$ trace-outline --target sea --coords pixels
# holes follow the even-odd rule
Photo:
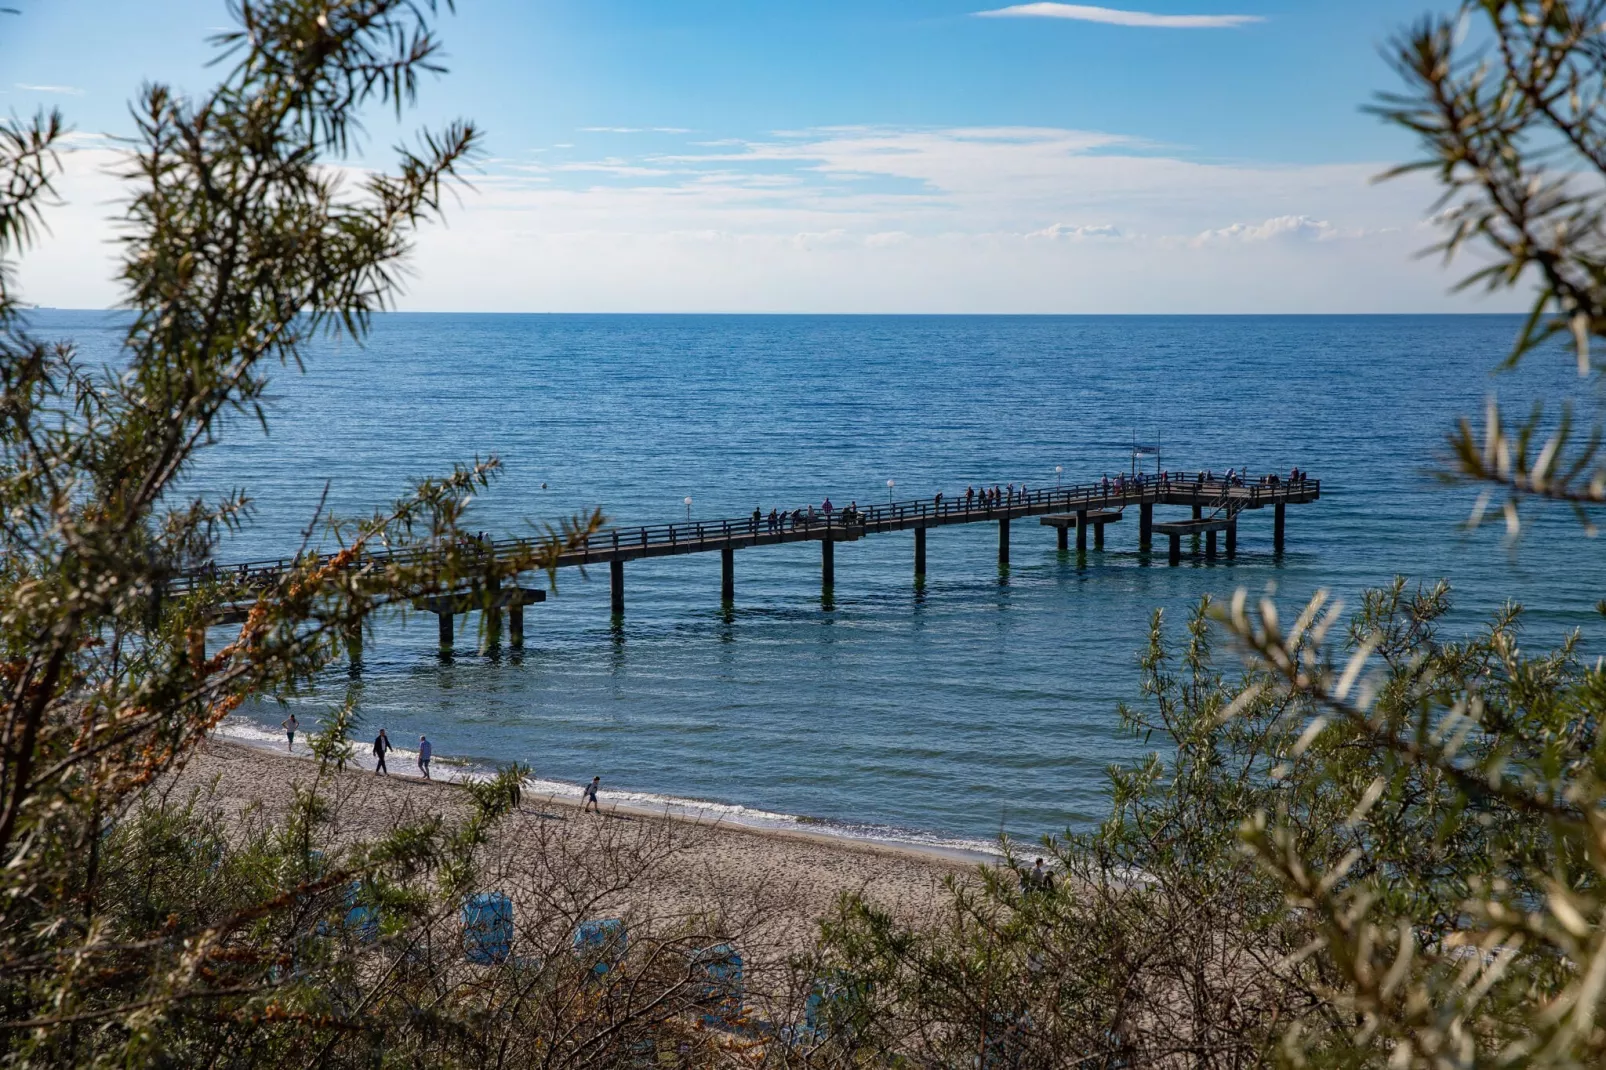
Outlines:
[[[1236,559],[1168,566],[1164,554],[1139,555],[1135,518],[1112,526],[1103,552],[1060,554],[1051,528],[1016,523],[1009,568],[998,566],[994,524],[947,527],[930,533],[926,584],[916,587],[908,532],[838,546],[833,599],[822,601],[819,552],[813,543],[744,550],[735,555],[735,604],[722,610],[716,553],[627,564],[625,616],[611,620],[607,569],[561,571],[547,601],[528,610],[524,648],[479,649],[472,616],[450,658],[439,654],[434,616],[376,620],[358,674],[336,664],[309,692],[248,705],[223,727],[235,739],[282,747],[287,707],[309,728],[350,697],[358,704],[363,739],[382,725],[404,749],[427,732],[441,769],[470,777],[515,760],[531,767],[537,789],[568,794],[597,774],[608,799],[744,822],[962,850],[1089,827],[1108,812],[1107,771],[1164,745],[1120,730],[1118,705],[1143,703],[1137,659],[1156,611],[1173,637],[1202,598],[1272,592],[1289,616],[1319,589],[1348,601],[1397,575],[1454,585],[1452,634],[1473,630],[1508,599],[1526,606],[1525,646],[1546,646],[1581,628],[1585,652],[1599,651],[1606,557],[1566,510],[1535,509],[1515,543],[1500,524],[1465,527],[1475,494],[1437,479],[1456,419],[1480,421],[1488,396],[1521,414],[1537,399],[1575,398],[1583,422],[1598,416],[1600,397],[1561,350],[1533,354],[1515,370],[1496,374],[1521,324],[1512,316],[1087,317],[392,314],[378,316],[364,345],[332,338],[310,346],[306,367],[275,370],[263,426],[249,413],[227,419],[185,483],[186,494],[247,490],[255,504],[249,524],[218,548],[220,562],[279,557],[295,549],[326,487],[332,513],[365,516],[457,462],[497,456],[501,476],[471,504],[468,527],[506,538],[596,507],[619,526],[747,515],[758,510],[961,494],[967,485],[1081,483],[1133,469],[1308,472],[1323,485],[1319,503],[1288,509],[1286,554],[1273,556],[1271,510],[1243,514]],[[87,360],[116,364],[124,318],[111,312],[38,310],[36,332],[74,340]],[[1239,655],[1223,640],[1218,658],[1231,669]]]

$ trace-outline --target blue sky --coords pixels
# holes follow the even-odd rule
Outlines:
[[[464,0],[440,25],[452,73],[427,87],[410,125],[470,115],[486,129],[488,158],[447,228],[422,238],[404,307],[553,311],[1411,311],[1470,307],[1444,295],[1452,277],[1410,256],[1432,238],[1420,225],[1432,192],[1419,183],[1371,184],[1370,176],[1413,151],[1409,140],[1360,110],[1375,91],[1395,84],[1378,48],[1428,7],[1398,0],[1159,0],[1091,5],[968,3],[951,0]],[[125,100],[145,78],[196,90],[208,83],[206,35],[228,22],[222,0],[20,0],[21,14],[0,21],[0,94],[10,111],[59,104],[84,136],[52,221],[56,240],[24,263],[23,282],[39,303],[98,306],[116,301],[105,256],[118,191],[104,172],[111,150],[92,136],[126,131]],[[398,131],[376,115],[364,164],[381,164]]]

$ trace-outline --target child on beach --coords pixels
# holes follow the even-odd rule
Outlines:
[[[392,748],[385,730],[381,728],[373,743],[373,753],[376,760],[375,775],[388,775],[385,759],[385,754]]]
[[[417,764],[425,780],[431,779],[429,765],[432,754],[432,746],[425,736],[421,734],[419,744]]]
[[[287,751],[293,750],[294,737],[299,725],[295,714],[292,712],[286,720],[281,723],[281,727],[286,731],[287,737]]]
[[[1038,857],[1032,870],[1022,874],[1021,881],[1023,893],[1042,892],[1051,892],[1055,889],[1052,874],[1045,867],[1045,859]]]
[[[598,802],[597,794],[600,783],[600,776],[594,776],[592,781],[584,788],[583,797],[582,814],[593,808],[600,817],[600,806]]]

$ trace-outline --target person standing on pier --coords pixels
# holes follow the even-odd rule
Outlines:
[[[417,764],[425,780],[432,779],[429,769],[430,762],[432,755],[432,745],[425,735],[421,734],[419,743]]]
[[[584,788],[583,795],[582,814],[592,809],[601,817],[600,806],[598,799],[598,792],[600,785],[600,776],[594,776],[592,781]]]
[[[379,731],[373,743],[373,753],[376,760],[375,775],[388,775],[388,770],[386,766],[385,756],[392,747],[384,728],[382,727]]]
[[[827,524],[829,524],[830,518],[834,508],[832,503],[828,497],[822,502],[822,510],[826,518]]]
[[[292,712],[287,719],[281,722],[281,727],[285,730],[287,737],[287,751],[293,751],[294,738],[299,725],[299,723],[294,712]]]

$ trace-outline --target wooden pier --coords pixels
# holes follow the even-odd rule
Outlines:
[[[735,555],[752,547],[808,542],[820,544],[822,593],[828,596],[834,586],[835,546],[889,532],[914,532],[913,572],[917,584],[925,578],[927,532],[950,525],[988,523],[997,524],[999,565],[1009,565],[1012,521],[1034,518],[1056,530],[1058,550],[1069,552],[1069,533],[1075,530],[1077,553],[1087,552],[1087,529],[1094,530],[1094,551],[1104,550],[1106,526],[1122,522],[1128,509],[1138,511],[1137,547],[1149,553],[1155,534],[1169,538],[1169,564],[1181,563],[1183,537],[1205,536],[1204,558],[1215,559],[1218,534],[1224,535],[1226,559],[1236,557],[1238,520],[1244,511],[1273,510],[1271,545],[1275,554],[1284,552],[1287,507],[1319,500],[1319,480],[1241,482],[1168,473],[1070,487],[913,500],[825,512],[818,509],[789,513],[784,520],[760,514],[731,519],[706,520],[605,530],[559,559],[557,567],[609,566],[611,610],[616,617],[625,613],[625,563],[638,560],[718,551],[721,556],[721,601],[729,605],[735,598]],[[415,599],[414,607],[438,615],[442,646],[450,645],[453,616],[476,610],[486,613],[486,632],[499,638],[502,610],[510,611],[514,644],[522,642],[524,606],[545,600],[545,591],[515,586],[492,591],[470,590]],[[224,583],[241,592],[270,589],[295,562],[281,559],[222,566],[180,575],[169,587],[169,593],[181,595],[206,583]],[[527,554],[535,548],[531,542],[513,539],[478,542],[483,552],[499,555]],[[1155,507],[1188,508],[1189,519],[1155,521]],[[385,561],[389,555],[376,554],[365,561]],[[416,562],[421,551],[411,551],[406,560]],[[246,604],[230,607],[242,614]]]

